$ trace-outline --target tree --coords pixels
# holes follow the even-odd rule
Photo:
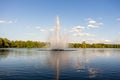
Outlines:
[[[0,48],[4,47],[3,46],[3,40],[4,39],[0,38]]]
[[[84,40],[81,45],[82,48],[86,48],[86,42]]]
[[[33,48],[33,44],[32,41],[27,41],[26,43],[26,47],[29,48]]]
[[[10,42],[7,38],[3,38],[3,48],[7,48],[10,47]]]

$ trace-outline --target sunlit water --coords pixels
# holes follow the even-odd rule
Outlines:
[[[40,49],[0,49],[0,80],[120,80],[120,49],[106,49],[102,48],[104,49],[76,49],[76,51],[52,51]]]

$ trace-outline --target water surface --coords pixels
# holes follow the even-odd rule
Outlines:
[[[120,49],[107,49],[103,48],[99,49],[76,49],[76,51],[52,51],[40,49],[23,49],[25,48],[18,49],[10,48],[12,49],[7,48],[9,49],[0,49],[0,80],[120,80]]]

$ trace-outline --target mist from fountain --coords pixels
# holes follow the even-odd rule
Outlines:
[[[68,36],[66,31],[61,29],[60,27],[60,23],[59,18],[57,15],[56,21],[56,25],[54,30],[55,31],[49,34],[49,38],[50,46],[51,50],[60,51],[61,51],[68,47],[68,37],[67,39]]]

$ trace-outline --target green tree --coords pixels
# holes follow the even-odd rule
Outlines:
[[[82,48],[86,48],[86,42],[84,40],[81,45]]]
[[[27,41],[26,43],[26,47],[29,48],[33,48],[33,44],[32,41]]]
[[[3,46],[3,40],[4,39],[0,38],[0,48],[4,47]]]
[[[3,47],[6,48],[10,47],[10,41],[6,38],[4,38],[3,41]]]

